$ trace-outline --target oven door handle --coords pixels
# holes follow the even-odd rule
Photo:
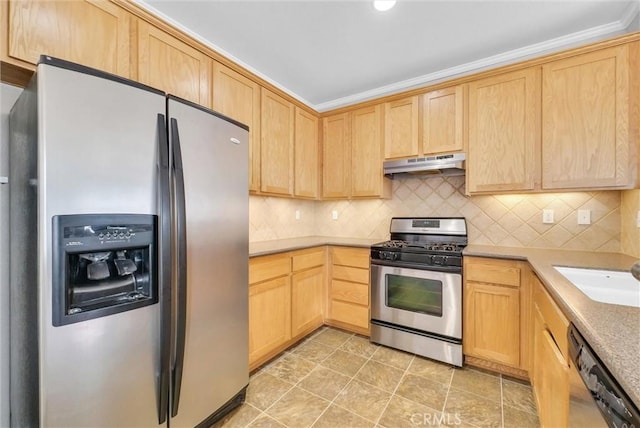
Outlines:
[[[373,259],[369,261],[371,265],[375,265],[391,267],[403,268],[407,268],[425,271],[430,271],[448,273],[455,273],[462,274],[462,267],[450,266],[436,266],[426,265],[418,263],[404,262],[395,261],[373,260]]]

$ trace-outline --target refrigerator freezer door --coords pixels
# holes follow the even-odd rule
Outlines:
[[[165,99],[162,94],[112,80],[55,66],[42,64],[37,69],[38,130],[37,225],[21,225],[16,235],[25,240],[34,239],[36,229],[38,254],[22,254],[23,262],[38,268],[37,313],[25,314],[29,317],[38,317],[39,339],[39,364],[40,382],[39,409],[41,426],[92,427],[134,426],[145,427],[158,425],[159,319],[159,305],[155,304],[138,309],[58,327],[52,326],[52,298],[51,291],[52,265],[52,219],[53,215],[101,213],[157,214],[156,186],[158,140],[157,115],[165,113]]]
[[[240,392],[248,383],[248,131],[205,110],[170,98],[168,105],[170,121],[176,119],[180,142],[184,177],[186,224],[186,273],[186,309],[185,348],[179,402],[176,416],[169,422],[172,427],[192,427],[204,421]]]

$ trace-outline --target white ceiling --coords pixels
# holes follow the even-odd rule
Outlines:
[[[593,1],[511,0],[424,1],[399,0],[394,8],[387,12],[377,12],[370,1],[244,1],[147,0],[140,5],[160,16],[319,111],[324,111],[501,64],[638,29],[640,1],[602,0]]]

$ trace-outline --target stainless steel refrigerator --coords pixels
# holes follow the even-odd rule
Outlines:
[[[32,80],[10,112],[11,336],[11,426],[84,427],[206,426],[243,401],[248,379],[248,127],[209,110],[132,81],[43,55]]]

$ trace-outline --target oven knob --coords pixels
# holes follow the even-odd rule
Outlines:
[[[432,261],[434,265],[443,265],[444,261],[444,257],[442,256],[436,255],[435,257],[434,255]]]

